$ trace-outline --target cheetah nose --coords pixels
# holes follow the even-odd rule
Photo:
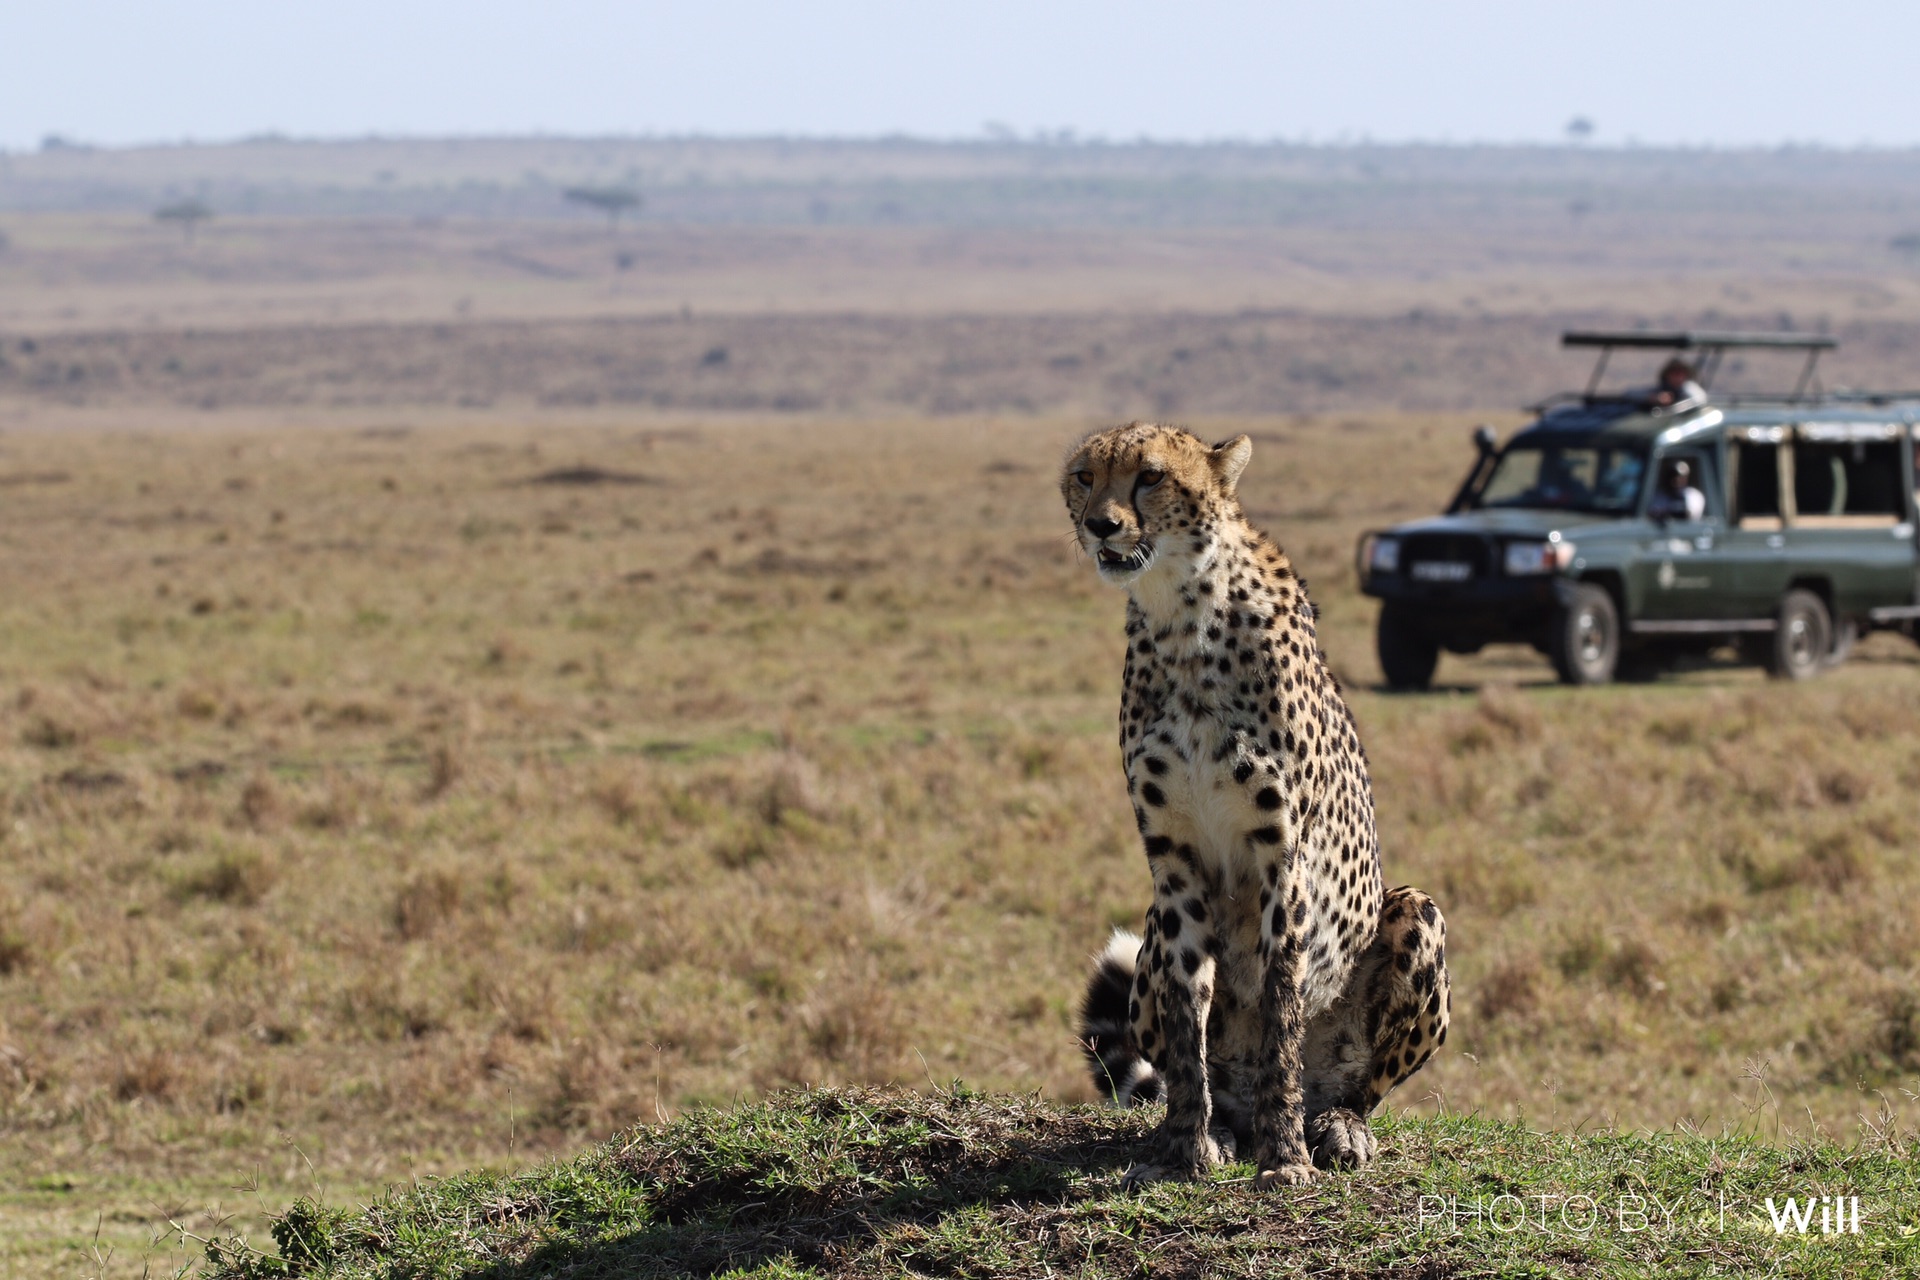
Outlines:
[[[1097,537],[1104,538],[1111,536],[1121,528],[1120,522],[1104,517],[1088,517],[1084,522],[1084,526]]]

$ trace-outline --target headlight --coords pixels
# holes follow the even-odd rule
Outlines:
[[[1554,573],[1566,568],[1573,560],[1575,553],[1575,544],[1557,539],[1546,541],[1509,542],[1505,547],[1504,572],[1509,576],[1527,576]]]
[[[1391,537],[1377,537],[1373,542],[1369,555],[1368,566],[1372,572],[1383,574],[1392,574],[1398,572],[1400,545],[1399,539]]]

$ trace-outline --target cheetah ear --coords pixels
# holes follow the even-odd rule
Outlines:
[[[1208,455],[1209,463],[1222,488],[1231,494],[1235,489],[1238,480],[1251,457],[1252,447],[1250,438],[1244,433],[1214,446]]]

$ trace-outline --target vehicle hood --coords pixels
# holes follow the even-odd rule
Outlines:
[[[1618,529],[1626,520],[1620,517],[1601,516],[1589,513],[1517,508],[1494,510],[1481,510],[1402,523],[1380,531],[1395,536],[1436,533],[1465,534],[1502,537],[1544,537],[1556,531],[1570,538],[1578,538],[1582,530]]]

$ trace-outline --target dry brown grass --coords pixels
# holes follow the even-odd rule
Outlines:
[[[1069,1022],[1086,955],[1143,908],[1143,879],[1111,741],[1123,602],[1074,561],[1052,482],[1070,422],[698,421],[581,414],[571,418],[364,418],[334,427],[163,429],[128,418],[0,439],[0,475],[38,477],[6,488],[0,531],[0,1183],[0,1272],[38,1273],[52,1248],[117,1242],[119,1268],[169,1215],[200,1231],[203,1209],[251,1213],[250,1178],[274,1206],[320,1181],[340,1199],[412,1173],[515,1161],[638,1121],[795,1082],[946,1081],[1087,1097]],[[1920,1074],[1920,1006],[1914,999],[1920,652],[1882,637],[1833,677],[1791,689],[1725,669],[1595,693],[1555,689],[1536,656],[1504,651],[1442,664],[1450,691],[1415,699],[1375,694],[1369,604],[1354,595],[1347,556],[1357,529],[1433,507],[1449,490],[1471,420],[1360,416],[1201,424],[1256,433],[1247,500],[1305,568],[1374,759],[1390,878],[1433,891],[1451,920],[1459,1022],[1448,1052],[1397,1100],[1572,1124],[1822,1126],[1839,1135]],[[659,483],[528,483],[641,474]]]

